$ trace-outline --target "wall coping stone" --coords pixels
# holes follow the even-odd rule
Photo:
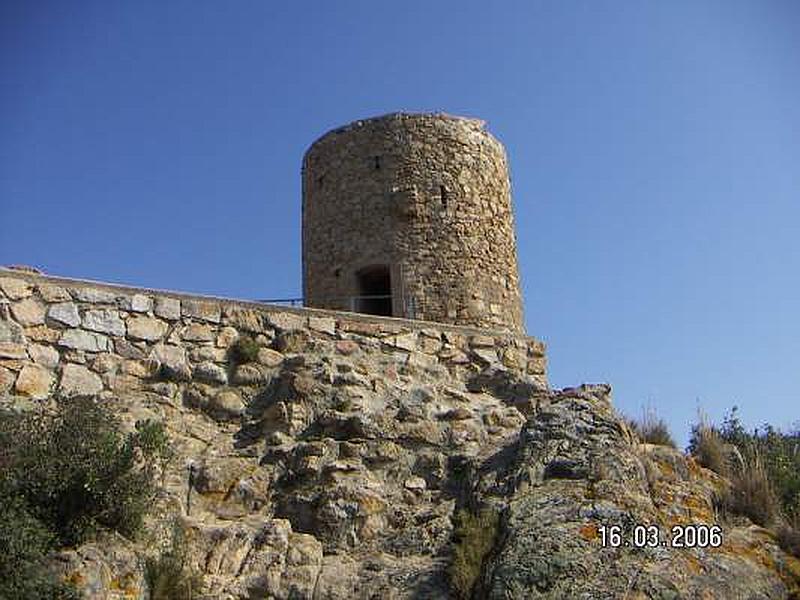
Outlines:
[[[257,310],[266,314],[281,313],[289,313],[309,317],[332,317],[340,321],[354,321],[392,327],[404,326],[413,330],[434,329],[473,335],[491,336],[504,339],[533,340],[543,343],[540,339],[524,334],[506,331],[420,320],[415,320],[342,311],[304,307],[296,307],[218,296],[141,287],[122,284],[104,282],[87,279],[69,278],[0,267],[0,278],[11,278],[32,283],[46,283],[85,289],[91,288],[123,294],[151,294],[155,296],[168,297],[183,300],[193,300],[219,302],[231,306]]]

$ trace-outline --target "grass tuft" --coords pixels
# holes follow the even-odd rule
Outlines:
[[[473,589],[480,575],[484,559],[494,546],[499,524],[499,514],[496,510],[487,508],[482,510],[476,514],[466,510],[460,510],[455,517],[455,542],[454,557],[449,572],[451,585],[458,599],[466,600],[471,597]]]

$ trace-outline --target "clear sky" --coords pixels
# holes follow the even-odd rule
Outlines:
[[[148,0],[123,2],[6,0],[0,4],[0,264],[25,263],[52,274],[244,298],[300,296],[300,162],[306,147],[323,132],[357,119],[397,111],[440,111],[485,119],[509,153],[528,332],[548,342],[551,380],[556,387],[603,381],[613,384],[616,405],[634,417],[647,405],[665,416],[682,445],[699,407],[716,421],[735,403],[750,427],[766,421],[786,427],[800,419],[800,248],[800,3],[795,0],[600,0],[405,2]]]

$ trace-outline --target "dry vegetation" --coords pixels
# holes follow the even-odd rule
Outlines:
[[[768,425],[751,433],[746,431],[739,420],[734,408],[719,428],[709,425],[704,418],[693,430],[689,450],[701,465],[714,471],[730,480],[730,487],[720,502],[723,514],[745,516],[758,525],[772,529],[781,547],[796,556],[800,556],[800,466],[800,432],[783,433]]]
[[[476,514],[466,510],[459,511],[456,516],[454,559],[450,567],[450,577],[451,585],[458,598],[465,600],[472,597],[473,589],[481,573],[483,561],[494,546],[499,524],[499,515],[496,510],[488,508],[482,510]]]
[[[669,431],[666,421],[658,416],[653,409],[644,410],[641,420],[627,419],[629,425],[635,432],[642,442],[650,444],[661,445],[675,448],[676,445]]]

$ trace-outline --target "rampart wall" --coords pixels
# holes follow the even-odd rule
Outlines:
[[[364,352],[382,355],[385,377],[392,378],[407,368],[445,368],[451,371],[478,371],[492,364],[527,375],[546,386],[544,343],[526,336],[458,326],[313,309],[301,309],[45,276],[0,268],[0,396],[11,397],[45,398],[54,393],[116,395],[142,390],[173,400],[180,399],[186,385],[199,382],[218,394],[210,396],[224,410],[239,410],[223,392],[233,387],[253,385],[269,380],[273,371],[297,352],[336,356]],[[257,360],[240,365],[231,357],[231,348],[243,334],[252,337],[258,345]]]

